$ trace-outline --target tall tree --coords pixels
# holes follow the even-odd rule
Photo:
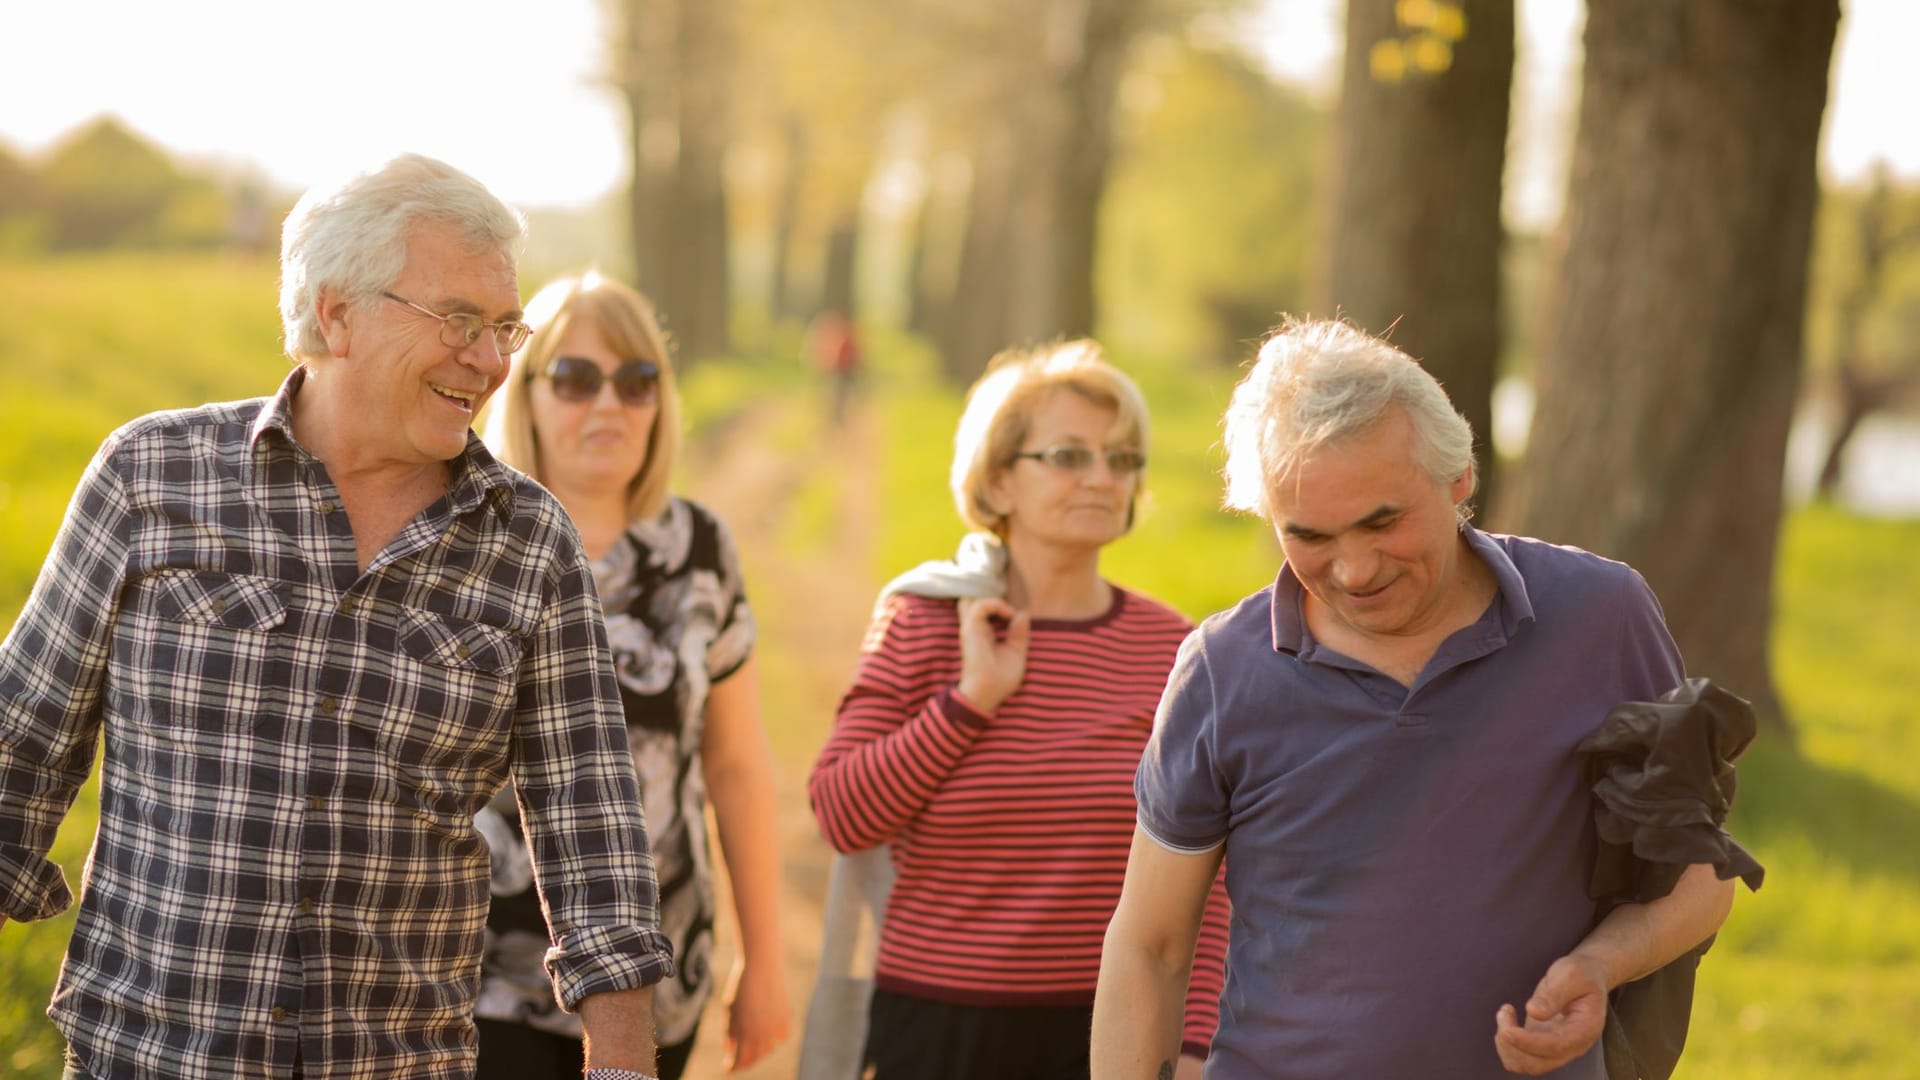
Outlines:
[[[986,7],[995,22],[976,38],[990,81],[973,92],[980,105],[965,236],[940,343],[944,370],[957,381],[969,381],[1000,345],[1090,334],[1095,326],[1094,273],[1099,214],[1112,156],[1115,101],[1132,45],[1151,9],[1149,0],[997,0]]]
[[[1477,434],[1481,506],[1489,502],[1496,476],[1491,445],[1491,401],[1500,350],[1501,195],[1514,59],[1514,0],[1468,0],[1414,4],[1399,0],[1348,0],[1341,98],[1329,161],[1322,257],[1314,304],[1324,315],[1336,311],[1370,332],[1385,333],[1438,377]]]
[[[1500,513],[1516,530],[1580,546],[1636,565],[1656,590],[1690,669],[1750,698],[1768,722],[1785,725],[1769,669],[1768,638],[1786,439],[1802,371],[1803,317],[1817,184],[1816,150],[1838,17],[1836,0],[1591,0],[1587,21],[1582,103],[1569,187],[1565,245],[1538,373],[1538,400],[1527,454]]]
[[[727,204],[722,165],[730,137],[730,79],[735,55],[731,0],[620,0],[616,84],[627,101],[632,171],[629,205],[637,280],[657,301],[684,363],[728,349],[729,279]]]

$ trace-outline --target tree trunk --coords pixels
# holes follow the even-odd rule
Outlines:
[[[1009,329],[1014,342],[1035,342],[1057,337],[1081,337],[1093,333],[1095,318],[1095,266],[1099,211],[1112,156],[1114,103],[1143,10],[1142,0],[1052,0],[1034,7],[1032,17],[1040,21],[1038,71],[1013,73],[1030,87],[1028,101],[1013,124],[1022,145],[1014,240],[1020,252],[1014,260]]]
[[[919,206],[912,238],[907,272],[908,290],[908,305],[904,328],[912,333],[931,336],[940,324],[940,302],[934,293],[932,278],[937,215],[940,209],[935,186],[930,182]]]
[[[1636,565],[1657,592],[1689,668],[1752,700],[1766,723],[1786,726],[1770,674],[1768,647],[1786,440],[1802,367],[1803,316],[1817,184],[1816,150],[1838,15],[1836,0],[1594,0],[1589,6],[1582,108],[1568,195],[1567,237],[1541,365],[1530,449],[1501,510],[1518,531],[1582,547]]]
[[[990,125],[981,132],[974,149],[960,253],[951,298],[944,307],[939,346],[943,374],[952,385],[965,386],[978,376],[991,356],[1007,344],[1011,236],[1011,194],[1015,167],[1010,138],[1004,126]]]
[[[1411,37],[1437,44],[1447,38],[1400,25],[1397,0],[1348,0],[1342,94],[1328,174],[1327,212],[1314,307],[1323,314],[1338,314],[1376,334],[1385,333],[1440,380],[1475,432],[1480,483],[1475,505],[1489,506],[1498,473],[1491,445],[1492,393],[1498,369],[1501,332],[1501,199],[1514,55],[1514,0],[1463,0],[1464,32],[1443,70],[1408,69],[1398,78],[1376,74],[1372,56],[1383,41],[1390,54]]]
[[[783,126],[784,170],[776,211],[771,261],[771,280],[768,299],[770,319],[776,320],[799,315],[802,307],[793,300],[790,274],[790,263],[807,163],[808,147],[805,122],[799,113],[788,116]]]
[[[856,266],[858,223],[857,210],[852,210],[834,225],[828,236],[820,306],[821,311],[836,312],[851,320],[857,318],[856,306]]]
[[[730,23],[732,5],[725,0],[680,0],[676,80],[678,87],[678,157],[675,172],[676,199],[673,293],[682,363],[725,353],[729,347],[730,287],[728,249],[729,235],[723,161],[730,133],[727,73],[731,71],[735,54]]]
[[[628,189],[629,241],[632,254],[634,283],[663,307],[669,297],[662,291],[669,279],[669,225],[678,216],[671,202],[675,188],[667,182],[673,158],[671,114],[673,87],[662,75],[674,13],[658,0],[621,0],[615,62],[617,88],[626,104],[631,176]]]
[[[1840,410],[1817,481],[1816,494],[1830,500],[1837,490],[1843,472],[1845,452],[1861,423],[1872,413],[1886,406],[1901,389],[1900,380],[1869,373],[1860,350],[1861,331],[1869,313],[1883,290],[1887,260],[1894,252],[1917,237],[1915,233],[1893,229],[1892,214],[1893,191],[1889,168],[1883,160],[1877,164],[1871,186],[1861,204],[1856,224],[1858,240],[1858,275],[1851,287],[1841,296],[1834,320],[1833,358]]]

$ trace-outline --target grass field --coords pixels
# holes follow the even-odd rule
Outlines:
[[[1733,915],[1703,967],[1689,1052],[1678,1075],[1699,1080],[1920,1078],[1920,771],[1920,717],[1912,659],[1920,654],[1920,521],[1870,520],[1823,507],[1795,511],[1784,529],[1775,634],[1778,681],[1801,732],[1797,749],[1764,739],[1743,762],[1735,833],[1769,868],[1763,891],[1739,896]],[[142,411],[268,392],[287,368],[278,350],[271,265],[117,256],[66,261],[0,262],[0,293],[16,299],[16,318],[0,346],[0,627],[10,624],[46,551],[74,482],[102,435]],[[1141,357],[1117,358],[1139,374],[1156,411],[1151,506],[1134,534],[1113,548],[1109,575],[1198,616],[1231,602],[1271,578],[1276,557],[1272,538],[1256,522],[1217,513],[1217,420],[1234,372],[1169,370]],[[943,485],[958,397],[935,383],[920,345],[879,336],[864,394],[874,420],[877,521],[870,578],[949,551],[959,532]],[[71,923],[69,917],[0,931],[0,1078],[55,1080],[61,1043],[42,1014]],[[762,429],[787,454],[819,437],[814,398],[799,392],[789,359],[704,366],[686,381],[695,432],[716,440],[746,401],[761,400],[775,415]],[[798,550],[830,543],[836,490],[850,471],[825,466],[800,478],[778,540]],[[76,884],[93,828],[95,798],[84,791],[54,852]],[[803,775],[820,733],[819,717],[774,738],[784,775]],[[781,640],[763,641],[767,701],[787,698]],[[780,581],[748,574],[768,607],[781,605]]]

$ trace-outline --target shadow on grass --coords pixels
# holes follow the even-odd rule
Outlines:
[[[1728,831],[1750,850],[1761,853],[1795,837],[1805,837],[1816,849],[1860,876],[1879,876],[1920,888],[1920,803],[1855,771],[1836,768],[1805,758],[1791,747],[1763,738],[1738,763],[1740,789]]]

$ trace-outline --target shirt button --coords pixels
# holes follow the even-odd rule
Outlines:
[[[224,615],[228,609],[228,603],[226,599],[221,597],[216,597],[211,602],[211,608],[216,616]]]
[[[318,709],[321,714],[325,716],[331,716],[335,714],[338,708],[338,703],[335,698],[327,697],[323,697],[318,704]]]
[[[462,660],[470,659],[471,654],[471,650],[465,643],[457,643],[454,650],[456,657]]]
[[[338,506],[333,500],[323,500],[318,503],[317,508],[318,512],[324,515],[332,514]]]
[[[272,1019],[278,1021],[286,1019],[288,1012],[284,1007],[276,1006],[270,1010],[270,1015]]]
[[[339,610],[341,614],[350,614],[356,609],[355,600],[351,597],[344,597],[339,604]]]
[[[309,804],[310,809],[317,811],[323,811],[326,807],[326,801],[323,797],[315,795],[310,797]]]
[[[298,906],[302,912],[311,912],[315,905],[315,901],[310,897],[305,897],[300,900]]]

